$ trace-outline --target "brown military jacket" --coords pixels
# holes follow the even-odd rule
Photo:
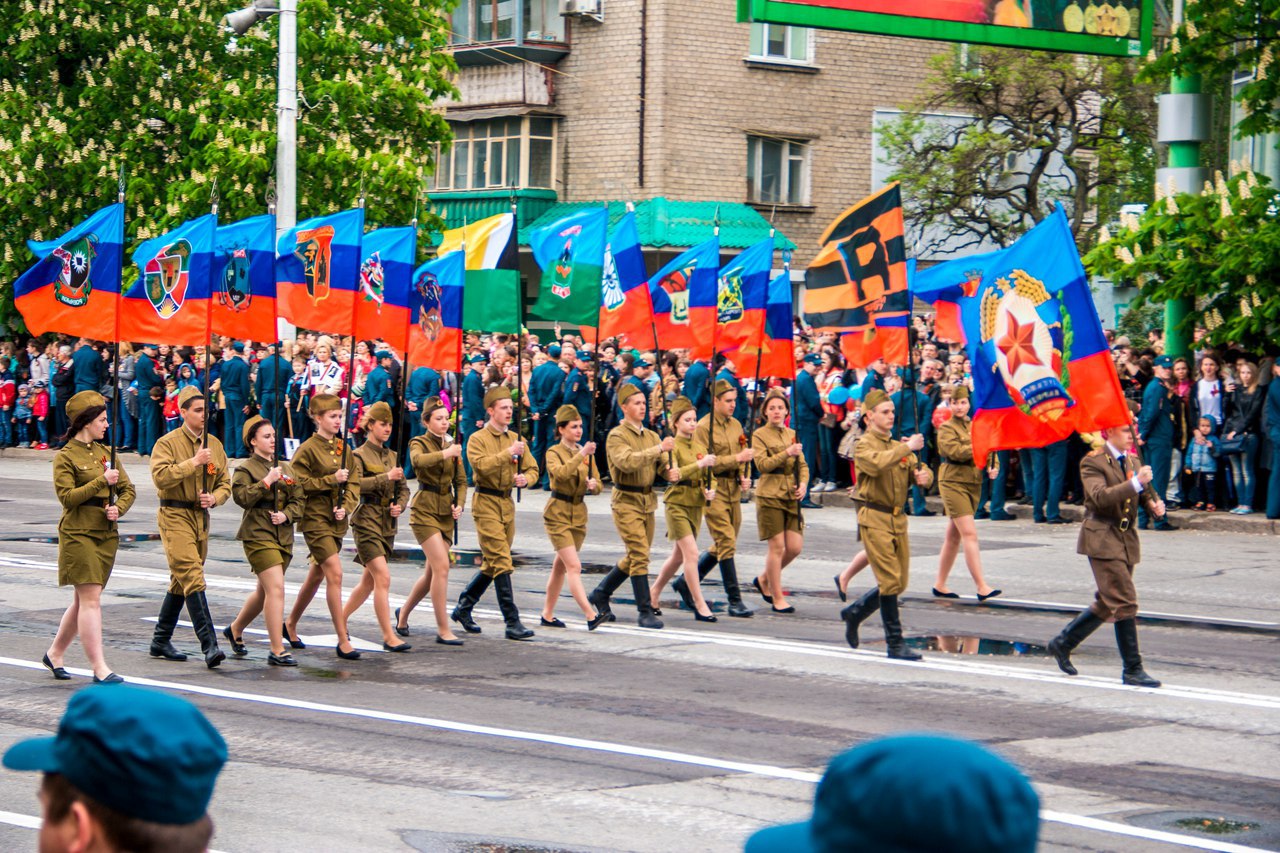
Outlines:
[[[607,457],[612,478],[615,484],[650,489],[648,494],[629,492],[614,487],[611,498],[611,506],[627,502],[644,513],[656,512],[657,500],[651,489],[656,477],[665,477],[666,463],[659,436],[651,430],[635,427],[625,420],[610,431],[606,443]]]
[[[500,432],[487,423],[483,428],[472,434],[468,440],[466,453],[472,468],[477,494],[473,501],[473,511],[482,504],[496,507],[504,503],[510,508],[511,500],[509,495],[505,498],[480,493],[478,489],[485,488],[508,493],[513,489],[516,466],[509,451],[510,446],[517,440],[516,430],[510,429]],[[535,482],[539,472],[538,466],[527,446],[526,452],[519,457],[519,469],[531,483]]]
[[[903,532],[907,528],[903,509],[913,479],[918,459],[904,442],[894,440],[889,436],[869,428],[855,447],[855,467],[857,472],[859,498],[863,503],[858,512],[859,525]]]
[[[592,477],[596,478],[595,488],[589,492],[596,495],[602,492],[593,457],[583,457],[578,449],[568,447],[560,443],[551,446],[547,451],[545,463],[552,491],[575,497],[581,497],[588,493],[587,482]]]
[[[202,437],[189,432],[186,427],[181,426],[163,436],[155,444],[150,460],[150,471],[160,499],[182,501],[195,504],[198,510],[199,494],[203,488],[215,497],[215,506],[224,504],[231,497],[231,486],[226,456],[221,442],[214,436],[207,437],[211,460],[204,472],[192,462],[192,457],[201,449]]]
[[[305,508],[298,528],[304,533],[309,531],[342,535],[347,531],[349,519],[359,505],[360,492],[359,471],[351,453],[347,454],[349,477],[343,506],[347,512],[346,518],[340,522],[334,519],[333,514],[341,488],[334,475],[342,467],[345,444],[339,435],[327,441],[318,434],[314,434],[298,448],[292,460],[292,467],[305,495]]]
[[[360,504],[352,516],[352,528],[359,534],[371,537],[381,537],[394,536],[399,519],[391,517],[389,510],[390,504],[397,504],[407,509],[410,494],[407,482],[404,478],[394,482],[388,479],[388,471],[396,466],[397,462],[394,451],[386,446],[378,447],[372,442],[367,441],[354,451],[355,467],[351,474],[359,480]]]
[[[706,454],[705,446],[693,438],[685,438],[677,436],[671,458],[671,465],[679,470],[680,480],[667,486],[664,492],[663,501],[668,505],[702,507],[707,502],[703,493],[706,481],[704,469],[698,468],[697,461]]]
[[[954,415],[939,427],[937,437],[939,451],[944,460],[939,469],[939,479],[944,482],[966,486],[981,485],[983,470],[974,463],[971,433],[971,420],[967,416],[963,418]]]
[[[791,457],[786,454],[787,448],[796,442],[795,432],[791,429],[766,423],[755,430],[752,436],[752,446],[755,451],[755,464],[761,475],[755,487],[755,499],[760,505],[786,508],[793,507],[796,502],[794,495],[797,482],[795,470],[799,469],[799,485],[804,487],[808,483],[809,472],[803,456]]]
[[[428,432],[411,440],[409,448],[409,457],[413,471],[421,485],[414,497],[410,519],[411,523],[425,523],[429,516],[439,517],[450,513],[456,497],[457,506],[465,506],[467,491],[466,475],[460,458],[453,460],[444,460],[443,453],[445,446],[441,440]]]
[[[741,496],[741,479],[744,467],[733,459],[742,451],[744,434],[741,424],[734,417],[718,417],[713,411],[699,420],[694,433],[694,440],[706,447],[718,458],[712,470],[716,480],[717,499],[722,498],[731,503],[739,501]],[[710,419],[715,416],[714,447],[711,442]]]
[[[1140,546],[1136,523],[1139,499],[1151,505],[1153,492],[1147,487],[1141,496],[1134,490],[1131,479],[1138,472],[1135,457],[1126,453],[1124,461],[1117,460],[1108,446],[1104,446],[1085,456],[1081,463],[1081,471],[1086,513],[1078,538],[1077,553],[1098,559],[1122,560],[1132,566],[1140,561]]]
[[[232,494],[234,502],[244,510],[241,526],[236,535],[237,540],[249,542],[277,542],[291,546],[294,538],[294,526],[302,516],[306,499],[289,463],[281,458],[278,464],[285,476],[269,489],[261,483],[272,467],[272,462],[255,454],[240,463],[232,477]],[[273,525],[269,516],[277,508],[289,518],[285,524]]]
[[[107,520],[105,504],[110,495],[110,487],[105,480],[105,472],[110,460],[110,449],[97,442],[87,444],[71,438],[55,456],[53,462],[53,482],[56,496],[64,509],[58,527],[68,532],[108,532],[113,524]],[[122,517],[136,500],[136,490],[117,457],[118,480],[116,505]]]

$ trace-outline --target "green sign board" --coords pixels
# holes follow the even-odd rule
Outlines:
[[[738,20],[745,21],[1026,49],[1101,55],[1142,56],[1150,49],[1154,0],[961,0],[738,0]]]

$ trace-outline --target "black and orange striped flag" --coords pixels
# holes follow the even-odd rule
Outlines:
[[[866,326],[865,312],[858,312],[859,307],[881,300],[887,295],[906,291],[908,287],[904,238],[904,223],[899,185],[895,183],[846,210],[831,224],[821,238],[822,248],[806,269],[805,277],[804,314],[806,323],[819,331],[842,331]]]

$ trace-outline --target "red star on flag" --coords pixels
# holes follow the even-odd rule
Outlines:
[[[997,343],[998,349],[1005,355],[1010,375],[1015,374],[1022,365],[1042,365],[1036,354],[1034,347],[1035,322],[1024,324],[1019,323],[1016,317],[1010,314],[1008,327],[1005,334]]]

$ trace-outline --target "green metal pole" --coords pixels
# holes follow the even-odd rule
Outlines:
[[[1186,297],[1167,301],[1165,305],[1164,331],[1165,353],[1174,357],[1190,356],[1191,333],[1183,325],[1185,320],[1194,310],[1194,298]],[[1169,141],[1168,146],[1168,167],[1172,169],[1194,169],[1201,166],[1201,141]],[[1201,95],[1201,80],[1200,75],[1172,76],[1170,83],[1170,93],[1174,95]],[[1174,5],[1175,24],[1181,24],[1183,4],[1179,2]],[[1199,186],[1177,187],[1180,192],[1199,192]]]

